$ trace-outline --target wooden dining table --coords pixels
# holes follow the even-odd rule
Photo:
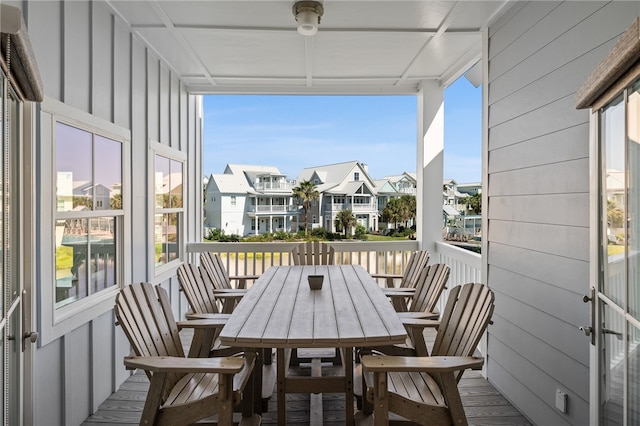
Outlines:
[[[358,265],[329,265],[325,266],[275,266],[268,269],[253,285],[234,310],[220,334],[221,344],[249,348],[276,348],[278,424],[285,424],[286,405],[285,400],[286,393],[316,393],[321,392],[344,393],[346,400],[346,424],[354,424],[353,370],[354,348],[401,343],[408,337],[399,317],[377,283],[365,269]],[[340,348],[342,355],[342,375],[325,377],[289,376],[286,354],[292,348],[328,348]],[[312,290],[308,284],[308,275],[323,275],[322,289]]]

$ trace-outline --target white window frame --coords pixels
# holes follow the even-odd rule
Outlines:
[[[39,319],[40,345],[45,345],[55,340],[112,309],[118,292],[123,285],[131,280],[130,242],[128,238],[131,234],[130,215],[130,205],[127,201],[130,197],[130,154],[131,134],[129,130],[52,99],[46,98],[40,105],[41,173],[36,184],[41,188],[40,200],[42,209],[39,214],[41,242],[40,246],[36,249],[41,260],[39,275],[39,300],[42,314]],[[118,236],[119,242],[115,252],[121,266],[117,272],[118,285],[109,288],[59,308],[55,310],[55,220],[57,211],[55,150],[56,122],[62,123],[112,139],[122,143],[122,184],[123,214]]]
[[[186,255],[185,242],[186,225],[185,221],[186,209],[185,205],[186,199],[186,188],[187,154],[183,152],[153,140],[149,140],[149,157],[148,161],[149,167],[149,210],[150,214],[149,221],[149,252],[147,257],[149,262],[149,270],[153,271],[154,283],[159,283],[174,276],[176,268],[183,263]],[[183,164],[182,173],[182,198],[183,202],[181,208],[171,209],[180,214],[178,225],[178,256],[173,260],[162,265],[156,266],[155,261],[155,217],[156,213],[155,198],[155,159],[156,155],[160,155]]]

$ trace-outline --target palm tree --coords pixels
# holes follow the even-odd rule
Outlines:
[[[315,200],[319,199],[319,193],[316,186],[313,182],[308,180],[303,180],[298,186],[293,188],[293,193],[298,199],[298,200],[303,202],[304,210],[305,236],[307,234],[308,228],[308,224],[307,219],[310,203]]]
[[[345,209],[337,213],[335,221],[336,228],[339,232],[344,229],[345,238],[347,238],[347,233],[350,228],[357,225],[357,220],[353,214],[351,209]]]
[[[406,207],[400,198],[391,198],[383,210],[383,218],[386,222],[394,224],[394,229],[398,230],[398,222],[404,221],[407,216],[406,211]]]

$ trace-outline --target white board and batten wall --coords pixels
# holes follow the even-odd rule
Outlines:
[[[575,92],[638,14],[637,2],[531,2],[515,4],[489,28],[486,122],[488,126],[487,169],[485,177],[487,183],[488,248],[485,256],[487,279],[496,294],[494,324],[489,328],[487,369],[489,380],[533,422],[542,425],[584,425],[589,423],[589,339],[577,328],[589,323],[590,306],[581,300],[589,287],[589,119],[587,111],[575,109]],[[555,400],[557,388],[568,394],[567,414],[556,409]]]
[[[113,128],[128,136],[124,166],[123,199],[129,222],[125,228],[125,282],[146,281],[163,284],[171,293],[175,312],[180,313],[183,307],[179,301],[177,280],[156,275],[154,265],[146,259],[153,258],[153,206],[147,196],[153,175],[153,157],[150,153],[154,144],[178,150],[186,159],[185,175],[186,203],[201,203],[202,183],[201,149],[202,127],[201,97],[189,94],[174,73],[115,15],[105,2],[14,2],[22,9],[44,84],[46,98],[39,116],[41,124],[51,115],[47,105],[61,105],[75,117],[91,117],[91,121]],[[46,315],[40,315],[38,327],[51,328],[48,338],[41,339],[34,353],[34,424],[61,425],[79,425],[131,374],[123,366],[122,359],[131,349],[119,327],[114,329],[113,298],[107,302],[111,306],[84,312],[82,323],[52,327]],[[35,271],[37,304],[53,304],[41,289],[55,284],[51,265],[53,251],[52,236],[43,225],[36,242],[37,263],[46,263]],[[184,240],[199,240],[201,236],[202,205],[185,205]],[[35,181],[42,186],[42,204],[55,201],[55,194],[45,194],[54,175],[51,166],[44,166]],[[52,135],[44,131],[36,144],[37,162],[50,163]],[[38,205],[36,223],[51,222],[51,205]]]

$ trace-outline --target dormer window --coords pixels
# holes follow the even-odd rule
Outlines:
[[[354,172],[354,181],[359,181],[359,178],[360,176],[359,172]]]

